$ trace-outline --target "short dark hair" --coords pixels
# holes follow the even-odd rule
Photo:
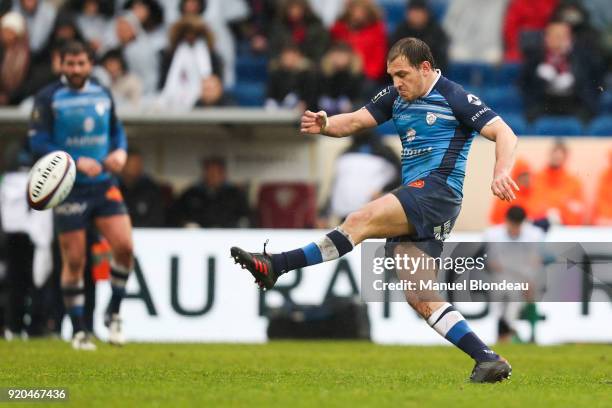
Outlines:
[[[524,209],[520,206],[513,206],[508,209],[508,210],[506,214],[506,220],[514,224],[520,224],[524,221],[526,217],[526,213]]]
[[[422,63],[427,61],[431,64],[432,68],[436,67],[434,58],[430,48],[424,41],[413,37],[406,37],[396,42],[389,51],[387,58],[387,62],[391,62],[399,57],[404,57],[412,67],[417,67]]]
[[[90,61],[94,60],[93,50],[82,42],[78,41],[69,41],[62,45],[60,52],[60,56],[62,61],[64,61],[66,55],[77,55],[85,53]]]

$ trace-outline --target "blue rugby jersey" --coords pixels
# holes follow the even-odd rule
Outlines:
[[[103,164],[104,160],[110,152],[119,148],[127,150],[127,143],[126,136],[121,123],[116,116],[114,103],[110,91],[92,80],[87,81],[82,90],[75,90],[70,88],[63,78],[43,88],[36,96],[30,122],[29,132],[30,148],[35,155],[40,156],[56,150],[62,150],[68,152],[76,162],[81,157],[90,157]],[[88,184],[106,181],[112,177],[110,173],[104,170],[100,175],[91,178],[77,171],[76,184]]]
[[[474,137],[486,125],[500,117],[488,107],[476,96],[468,93],[459,85],[442,76],[438,70],[438,77],[431,90],[424,96],[408,103],[402,99],[395,87],[389,86],[376,95],[365,107],[372,115],[379,125],[392,119],[402,142],[402,183],[407,184],[419,180],[431,174],[438,175],[445,180],[451,189],[461,197],[468,152]]]

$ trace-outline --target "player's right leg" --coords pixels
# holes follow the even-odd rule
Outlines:
[[[73,348],[81,350],[95,350],[96,346],[91,340],[86,328],[84,317],[84,305],[85,301],[84,288],[84,272],[86,260],[86,235],[84,229],[80,229],[58,234],[62,261],[61,280],[61,287],[65,308],[70,317],[73,328],[73,337],[72,344]]]
[[[304,247],[277,254],[267,254],[264,247],[264,253],[251,253],[237,247],[231,247],[231,257],[244,268],[250,271],[260,286],[268,289],[273,287],[279,276],[292,270],[336,259],[351,251],[354,247],[369,238],[386,238],[410,234],[414,232],[414,228],[409,221],[400,202],[394,194],[387,194],[382,197],[369,203],[359,210],[350,214],[344,223],[317,241],[309,244]]]

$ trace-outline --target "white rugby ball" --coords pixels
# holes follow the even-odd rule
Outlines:
[[[43,210],[55,207],[61,203],[69,194],[74,184],[76,173],[76,166],[74,161],[70,155],[63,151],[55,151],[44,156],[35,163],[30,172],[27,189],[28,202],[31,208],[38,210]]]

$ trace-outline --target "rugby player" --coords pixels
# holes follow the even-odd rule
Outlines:
[[[491,187],[493,194],[504,200],[514,200],[517,186],[510,176],[517,139],[510,127],[475,95],[467,93],[461,86],[447,79],[437,70],[430,49],[423,41],[413,38],[404,38],[396,43],[388,53],[387,70],[393,81],[393,86],[384,88],[364,107],[355,112],[328,117],[323,110],[317,113],[306,111],[301,119],[301,132],[308,134],[321,134],[333,137],[346,137],[366,128],[372,128],[392,119],[402,141],[402,185],[392,192],[366,205],[361,209],[349,215],[343,223],[318,241],[301,248],[276,254],[260,253],[251,253],[236,247],[231,248],[231,255],[242,267],[248,269],[262,288],[272,288],[279,276],[292,270],[335,259],[344,255],[368,238],[387,238],[391,241],[415,243],[426,255],[438,257],[442,250],[442,243],[450,232],[460,211],[463,183],[468,152],[474,137],[478,133],[495,142],[496,160]],[[509,377],[512,371],[509,363],[485,345],[471,329],[461,314],[437,294],[437,299],[406,298],[412,307],[440,334],[476,361],[470,379],[474,382],[497,382]]]
[[[83,320],[84,292],[83,274],[86,261],[86,229],[92,223],[107,240],[112,248],[111,277],[112,296],[105,312],[105,324],[109,329],[109,343],[121,346],[125,342],[121,327],[119,312],[129,274],[133,266],[133,257],[131,223],[114,175],[120,172],[126,161],[127,140],[122,125],[116,116],[114,103],[109,91],[90,78],[93,64],[93,56],[90,50],[80,42],[69,42],[61,49],[61,79],[47,86],[36,95],[29,131],[31,151],[36,155],[43,155],[56,150],[67,151],[76,162],[77,174],[73,189],[64,202],[54,209],[54,223],[58,233],[62,261],[61,286],[65,307],[73,326],[72,348],[84,350],[95,350],[97,346],[92,342]]]

